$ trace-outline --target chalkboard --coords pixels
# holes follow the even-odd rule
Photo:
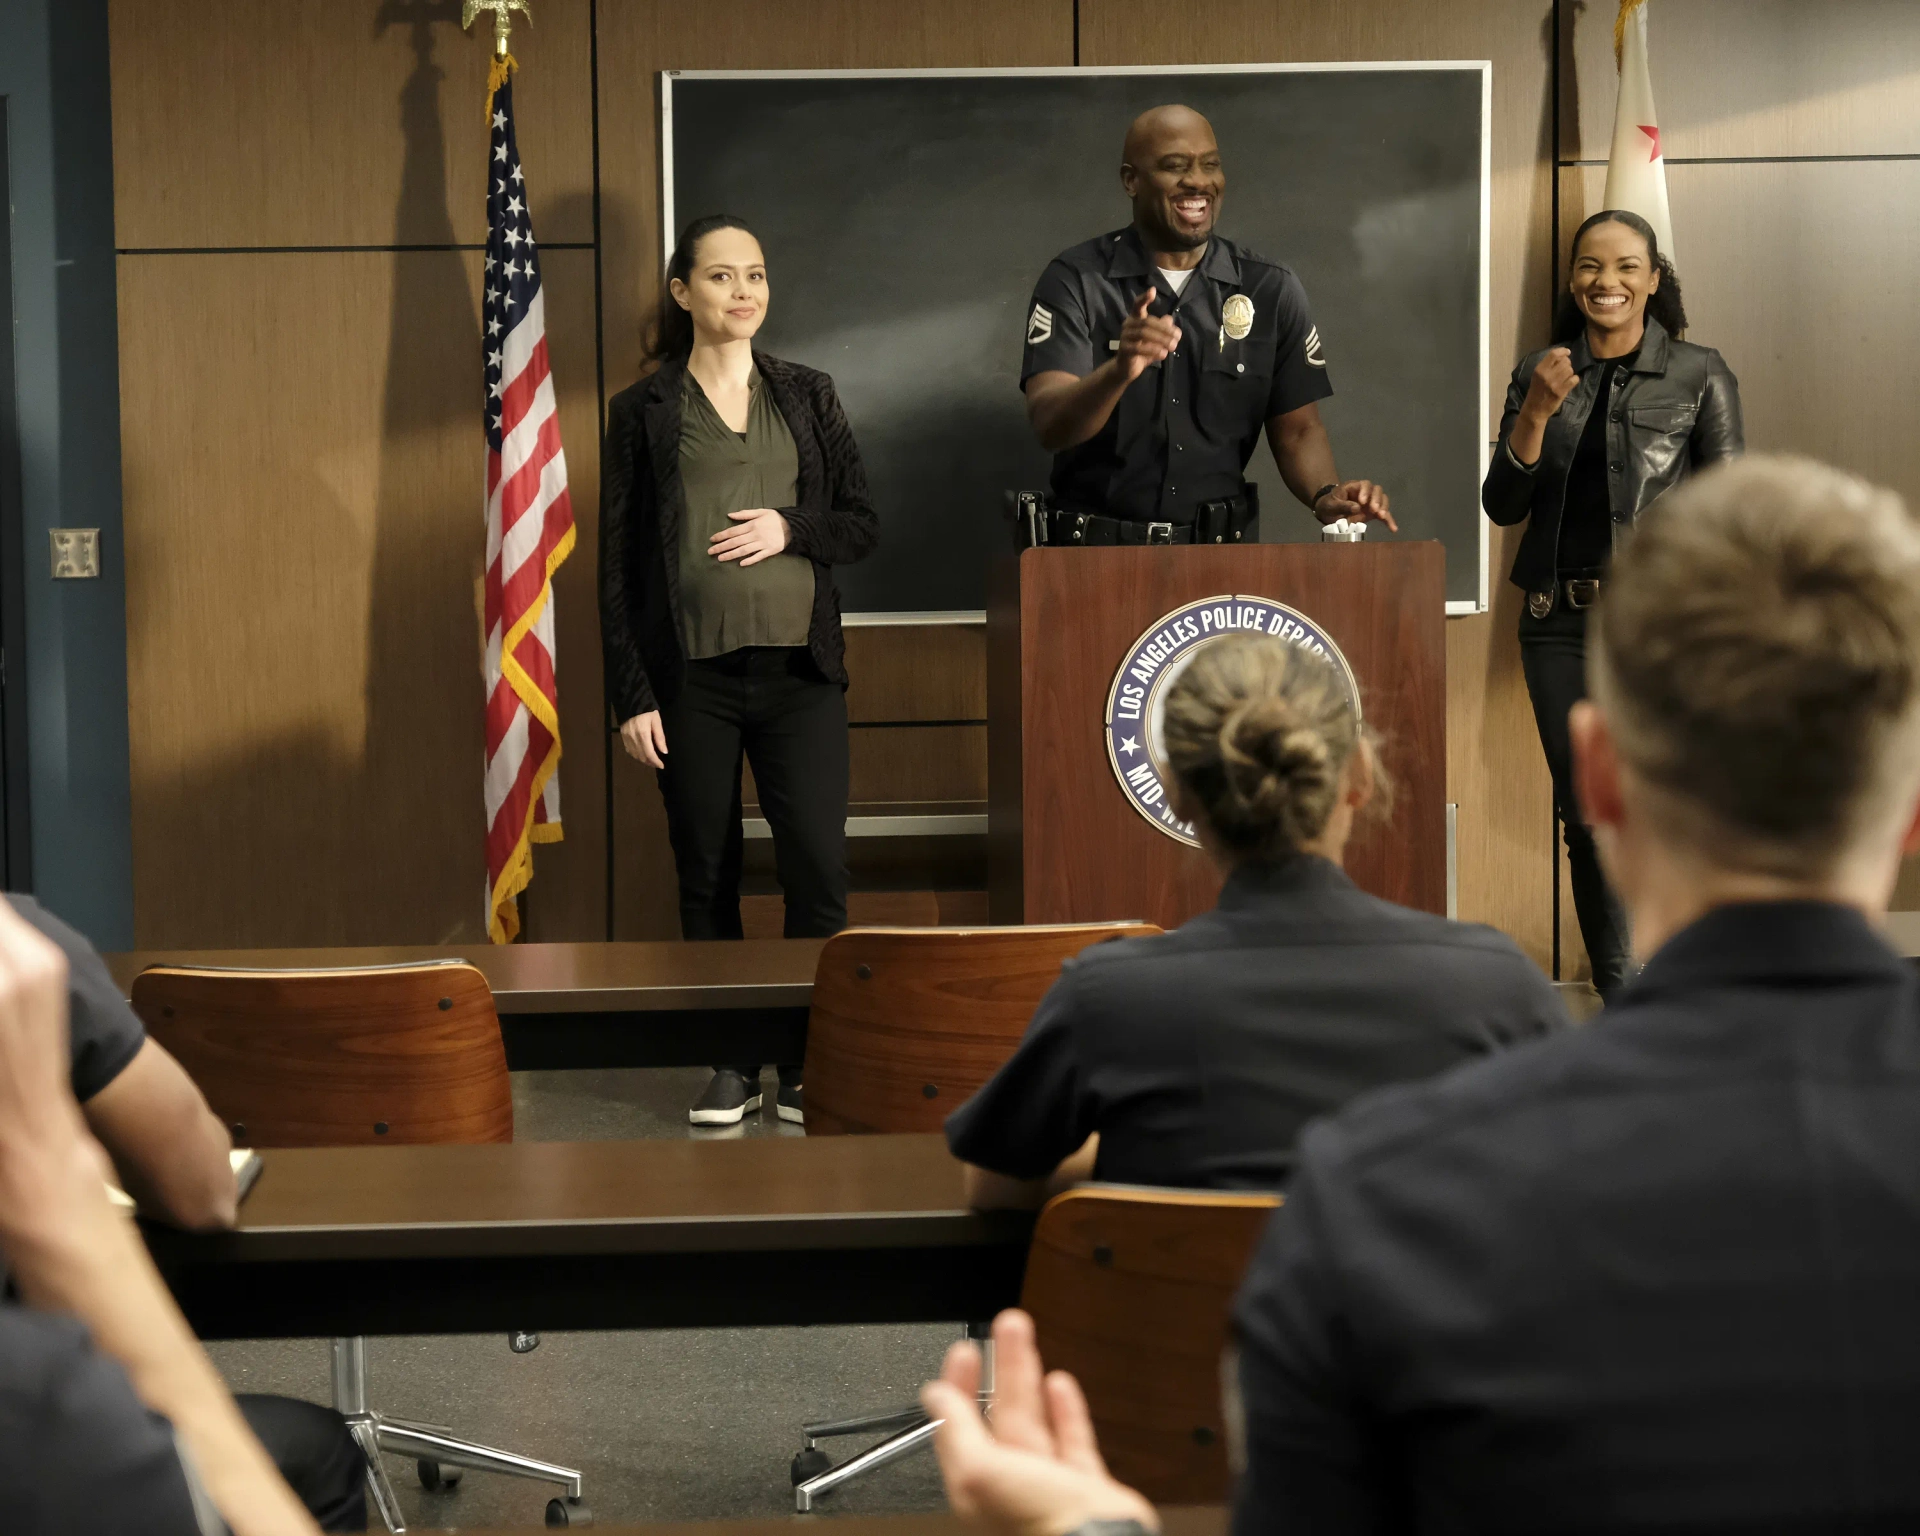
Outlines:
[[[1389,488],[1403,539],[1440,539],[1446,548],[1449,611],[1485,606],[1487,542],[1477,496],[1489,437],[1486,339],[1489,64],[1421,63],[1113,71],[667,72],[661,82],[664,211],[668,245],[685,222],[714,212],[734,213],[755,229],[768,258],[771,305],[759,346],[833,375],[860,444],[883,525],[877,553],[837,573],[847,612],[971,611],[983,607],[988,562],[1011,538],[1001,510],[1006,489],[1046,487],[1050,461],[1029,432],[1017,384],[1027,303],[1044,264],[1069,245],[1128,224],[1132,211],[1117,182],[1123,130],[1136,113],[1161,102],[1186,102],[1214,123],[1227,175],[1219,232],[1294,269],[1305,284],[1337,394],[1320,405],[1342,474],[1375,478]],[[1319,527],[1286,491],[1263,442],[1248,469],[1260,488],[1266,541],[1317,539]]]

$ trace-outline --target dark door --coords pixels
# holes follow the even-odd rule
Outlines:
[[[0,95],[0,868],[7,890],[32,890],[26,762],[24,637],[23,526],[20,438],[14,362],[14,310],[11,289],[11,200],[9,179],[8,98]]]

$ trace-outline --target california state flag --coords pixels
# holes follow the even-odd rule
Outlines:
[[[1623,0],[1615,27],[1619,80],[1616,114],[1603,206],[1637,213],[1654,228],[1662,254],[1673,258],[1673,243],[1665,167],[1648,66],[1645,0]]]

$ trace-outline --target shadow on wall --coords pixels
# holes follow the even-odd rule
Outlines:
[[[478,602],[484,538],[478,319],[471,287],[479,256],[453,249],[435,40],[458,32],[458,0],[387,0],[375,28],[407,27],[415,61],[397,104],[405,158],[393,243],[438,248],[341,259],[348,263],[390,260],[392,281],[377,458],[366,455],[367,474],[317,492],[286,465],[287,527],[259,623],[274,624],[274,591],[309,624],[320,614],[351,624],[365,611],[365,675],[314,690],[313,704],[334,722],[259,732],[244,750],[143,790],[142,823],[165,834],[148,840],[149,869],[206,849],[188,874],[145,878],[138,941],[145,946],[269,946],[461,942],[484,939],[483,710]],[[282,677],[295,689],[333,664],[323,657]],[[253,323],[266,326],[298,295],[275,295]],[[470,153],[482,153],[481,101],[473,100]],[[354,643],[344,643],[338,664],[359,671]],[[296,436],[303,445],[325,436],[325,427]],[[354,386],[349,377],[305,397]],[[362,688],[359,720],[351,699]]]
[[[405,932],[423,939],[484,939],[483,698],[479,590],[484,558],[484,483],[480,426],[480,328],[469,285],[470,254],[457,251],[448,204],[440,95],[444,76],[433,56],[435,36],[457,35],[460,7],[452,0],[388,0],[377,25],[406,22],[416,61],[399,102],[405,156],[394,243],[446,247],[395,256],[367,652],[366,804],[359,808],[387,895],[365,902],[353,926],[375,937]],[[477,137],[461,148],[479,156],[482,104],[470,107]],[[446,456],[430,450],[436,440],[450,444]]]

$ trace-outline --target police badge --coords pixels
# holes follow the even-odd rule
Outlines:
[[[1190,602],[1164,615],[1138,637],[1122,657],[1110,687],[1105,716],[1105,736],[1110,765],[1121,790],[1133,809],[1164,835],[1193,847],[1201,846],[1194,828],[1174,813],[1167,783],[1160,778],[1165,693],[1196,653],[1233,633],[1265,634],[1300,646],[1332,664],[1358,719],[1361,704],[1356,677],[1334,640],[1306,615],[1273,599],[1252,595],[1222,594]]]
[[[1226,299],[1222,308],[1223,329],[1227,337],[1235,341],[1245,339],[1251,331],[1255,310],[1251,299],[1243,294],[1233,294]]]

